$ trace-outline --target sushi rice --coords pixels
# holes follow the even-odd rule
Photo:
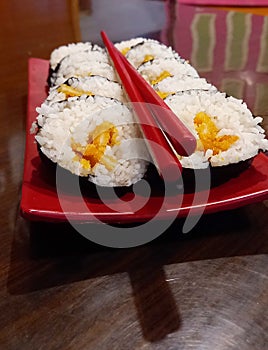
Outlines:
[[[38,116],[32,128],[41,151],[53,162],[79,176],[88,177],[89,181],[101,186],[129,186],[137,182],[145,175],[148,165],[151,160],[140,130],[132,111],[128,106],[126,97],[109,57],[104,49],[90,43],[78,43],[59,47],[52,52],[50,62],[50,75],[49,79],[51,87],[47,98],[37,110]],[[142,38],[136,38],[115,44],[118,48],[138,71],[151,85],[195,136],[197,140],[197,150],[189,157],[178,156],[184,168],[199,169],[238,163],[254,157],[260,151],[268,151],[268,142],[260,125],[262,118],[254,117],[243,101],[232,97],[228,97],[198,75],[197,71],[171,48],[164,45],[155,40]]]
[[[102,186],[128,186],[138,181],[144,176],[149,158],[146,147],[138,126],[135,122],[132,112],[123,104],[117,100],[101,96],[88,96],[84,95],[80,97],[73,97],[61,102],[54,103],[50,105],[44,104],[36,110],[39,111],[38,124],[42,126],[36,137],[43,153],[55,163],[79,176],[90,176],[91,181]]]
[[[268,140],[265,139],[264,130],[258,125],[263,119],[259,117],[253,117],[250,111],[242,100],[231,97],[226,97],[226,94],[217,91],[191,90],[168,96],[165,100],[167,104],[180,118],[184,123],[197,138],[197,149],[195,153],[188,157],[180,157],[183,168],[204,168],[209,166],[209,164],[213,167],[227,165],[233,163],[237,163],[254,157],[260,150],[264,151],[268,149]]]
[[[49,94],[45,102],[49,103],[64,100],[70,97],[86,95],[101,95],[107,97],[114,98],[122,102],[127,102],[126,96],[122,87],[119,83],[112,81],[105,77],[94,75],[87,77],[73,77],[66,80],[66,81],[59,85],[50,89]]]
[[[186,75],[182,75],[180,79],[178,79],[174,76],[165,78],[158,83],[154,85],[154,89],[159,95],[161,97],[164,99],[169,95],[173,95],[179,92],[185,92],[191,90],[201,90],[216,91],[217,89],[213,85],[209,84],[206,80],[202,78],[198,78]]]
[[[96,45],[92,45],[91,43],[87,42],[80,42],[78,43],[73,43],[56,48],[51,54],[50,59],[50,66],[52,70],[56,69],[56,67],[60,62],[63,59],[71,54],[79,53],[85,51],[97,51],[105,55],[105,50]]]
[[[65,82],[67,78],[78,77],[85,77],[95,75],[103,76],[112,81],[117,81],[118,79],[116,74],[112,66],[106,62],[102,62],[88,61],[85,54],[85,61],[80,64],[72,62],[71,58],[68,58],[64,65],[60,65],[56,73],[52,73],[50,80],[51,82],[51,86],[56,86],[61,84]]]

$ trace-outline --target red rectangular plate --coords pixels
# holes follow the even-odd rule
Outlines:
[[[30,132],[31,126],[37,115],[36,109],[46,97],[46,83],[49,65],[48,61],[32,57],[29,61],[29,83],[25,157],[21,205],[21,215],[27,219],[38,221],[64,222],[68,219],[82,223],[95,222],[99,220],[114,223],[120,223],[143,222],[149,220],[157,215],[157,219],[167,219],[175,216],[182,217],[204,213],[209,213],[231,209],[252,203],[268,199],[268,157],[262,153],[255,157],[251,165],[238,176],[210,189],[208,199],[205,192],[168,195],[164,198],[154,190],[148,198],[136,193],[135,201],[131,192],[126,191],[118,197],[107,197],[104,201],[97,197],[88,195],[84,197],[75,195],[70,192],[62,193],[59,200],[55,181],[48,176],[49,171],[40,159],[34,137]]]

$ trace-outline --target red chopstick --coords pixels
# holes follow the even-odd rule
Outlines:
[[[134,84],[139,87],[139,89],[145,101],[150,104],[150,108],[151,108],[156,118],[162,129],[166,132],[171,143],[174,148],[179,155],[184,156],[189,156],[195,151],[196,147],[196,138],[176,115],[154,90],[150,85],[136,70],[129,62],[122,53],[118,50],[121,58]]]
[[[128,61],[122,53],[110,42],[110,44],[115,52],[116,51],[118,55],[121,59],[132,81],[136,86],[139,90],[145,102],[149,103],[150,107],[160,126],[166,134],[176,152],[180,155],[184,156],[188,156],[194,152],[196,148],[196,138],[183,123],[167,105],[147,82],[136,70]],[[105,43],[109,42],[108,41],[107,35],[103,32],[102,36]],[[122,81],[123,85],[124,83],[123,79]]]
[[[143,133],[148,149],[159,174],[167,181],[177,181],[181,175],[181,171],[182,167],[178,158],[170,146],[166,138],[155,119],[153,117],[136,86],[133,83],[127,71],[118,54],[118,52],[108,38],[105,32],[101,32],[102,38],[105,45],[114,64],[116,70],[122,82],[131,102],[131,104],[139,121],[139,124]]]

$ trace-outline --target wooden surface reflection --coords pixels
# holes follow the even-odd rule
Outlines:
[[[7,349],[214,349],[237,349],[260,350],[266,348],[268,341],[268,322],[266,310],[268,306],[268,281],[267,277],[268,251],[268,214],[267,202],[253,204],[236,210],[204,216],[195,228],[187,235],[179,234],[184,220],[177,220],[164,235],[148,245],[133,249],[115,250],[97,246],[84,239],[67,224],[57,225],[40,223],[30,224],[19,216],[19,207],[25,134],[25,120],[27,105],[27,61],[29,57],[48,58],[51,50],[59,45],[84,39],[83,28],[90,27],[92,32],[87,32],[88,37],[96,37],[98,29],[97,20],[101,14],[103,20],[109,16],[107,1],[38,1],[28,0],[24,2],[12,1],[0,3],[1,81],[0,107],[1,111],[0,148],[1,161],[0,182],[2,213],[0,220],[1,227],[0,276],[0,349]],[[143,22],[148,15],[148,23],[141,22],[127,11],[135,5],[126,0],[124,9],[134,35],[144,35],[176,42],[179,35],[177,31],[176,1],[137,1],[138,4],[144,8]],[[151,7],[153,11],[164,10],[149,21]],[[268,116],[268,108],[264,103],[261,115]],[[115,33],[120,33],[117,22],[113,22]],[[268,84],[264,74],[260,83]],[[267,90],[263,90],[265,100],[267,100]],[[267,125],[267,116],[262,125]],[[215,77],[211,72],[212,83]]]

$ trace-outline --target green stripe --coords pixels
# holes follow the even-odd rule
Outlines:
[[[248,54],[248,43],[250,28],[251,30],[250,21],[251,15],[237,12],[231,12],[226,16],[227,22],[227,31],[226,62],[226,66],[225,64],[227,70],[236,70],[244,68],[247,60]]]
[[[268,72],[268,17],[264,17],[262,32],[260,40],[260,53],[257,66],[257,72]]]
[[[244,90],[245,82],[244,80],[225,78],[227,79],[223,79],[221,85],[221,91],[227,92],[226,93],[230,96],[232,96],[241,99],[243,99]]]
[[[192,61],[195,66],[198,70],[203,71],[211,70],[213,63],[213,52],[215,41],[215,32],[214,23],[215,15],[211,14],[199,14],[195,16],[195,17],[192,23],[192,29],[193,46],[194,46],[192,54]]]
[[[257,115],[267,115],[268,117],[268,98],[267,100],[268,92],[268,83],[258,83],[256,86],[256,96],[254,108],[254,114]]]

